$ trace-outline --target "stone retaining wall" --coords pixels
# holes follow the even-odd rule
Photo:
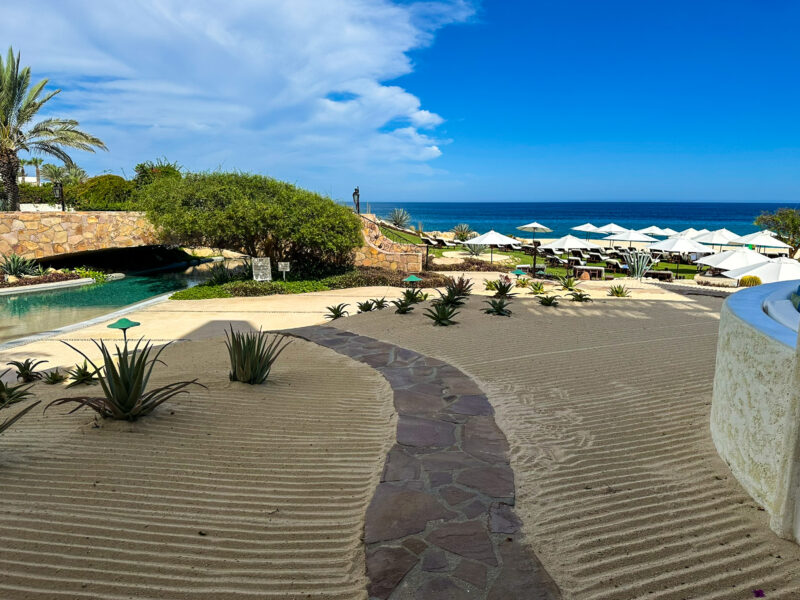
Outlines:
[[[143,213],[115,211],[91,212],[46,212],[42,213],[20,212],[0,212],[0,255],[14,253],[29,258],[45,258],[59,255],[118,248],[153,245],[159,243],[154,229]]]
[[[413,244],[403,244],[397,243],[383,236],[377,223],[376,215],[362,215],[362,231],[366,245],[356,250],[355,259],[356,266],[369,267],[378,267],[393,270],[399,270],[404,272],[415,273],[422,271],[424,253],[421,248]]]

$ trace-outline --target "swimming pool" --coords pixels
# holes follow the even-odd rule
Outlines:
[[[134,275],[128,275],[122,280],[68,289],[13,295],[0,296],[0,344],[19,338],[55,329],[97,317],[145,300],[194,285],[204,278],[203,268],[193,267],[185,270]]]

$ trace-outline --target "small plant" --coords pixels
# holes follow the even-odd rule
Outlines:
[[[529,286],[531,294],[538,296],[545,293],[545,286],[543,282],[536,281],[532,281]]]
[[[453,227],[451,231],[454,235],[454,238],[459,241],[464,241],[470,239],[473,235],[474,232],[470,225],[465,223],[461,223]]]
[[[151,358],[154,349],[151,342],[145,342],[142,347],[143,337],[131,349],[126,339],[122,347],[116,346],[116,360],[103,341],[94,341],[95,346],[99,349],[103,358],[103,366],[99,367],[84,353],[68,343],[64,343],[84,357],[84,364],[90,363],[98,377],[104,396],[92,397],[84,396],[59,398],[48,404],[45,410],[53,406],[74,403],[78,405],[71,413],[87,406],[104,418],[133,421],[149,414],[162,403],[181,393],[187,393],[186,388],[191,385],[198,385],[197,380],[174,382],[146,392],[155,363],[165,364],[158,358],[170,343],[159,348]]]
[[[402,299],[407,301],[412,304],[419,303],[427,299],[428,295],[422,292],[421,290],[408,288],[403,291]]]
[[[104,272],[90,269],[86,267],[79,267],[75,269],[75,273],[79,275],[79,277],[84,278],[89,278],[93,279],[97,283],[105,283],[107,280],[107,276]]]
[[[446,289],[449,293],[452,289],[452,293],[462,298],[468,297],[472,293],[473,283],[471,280],[462,275],[457,279],[448,276],[446,287]]]
[[[496,291],[498,281],[496,280],[488,280],[484,283],[485,287],[485,291]]]
[[[401,228],[407,228],[411,221],[411,216],[405,209],[397,208],[392,210],[387,219],[390,223],[396,227]]]
[[[513,297],[515,294],[511,292],[514,288],[514,284],[509,277],[501,277],[500,279],[496,280],[494,288],[495,293],[494,296],[496,298],[506,298]]]
[[[36,367],[47,362],[46,360],[35,361],[29,358],[21,362],[19,361],[12,361],[7,364],[16,368],[17,374],[17,379],[22,381],[25,383],[30,383],[42,378],[42,374],[35,371]]]
[[[32,386],[24,384],[25,383],[15,385],[11,384],[7,384],[2,381],[2,377],[10,370],[7,370],[0,374],[0,408],[19,402],[33,395],[29,390]]]
[[[376,310],[382,310],[384,309],[388,306],[389,302],[384,298],[380,298],[382,299],[373,299],[373,303],[375,311]]]
[[[375,305],[373,300],[365,300],[367,301],[357,303],[358,311],[360,313],[370,312],[375,309]]]
[[[529,288],[532,283],[532,282],[529,278],[525,277],[519,277],[515,282],[515,287],[525,289],[525,288]]]
[[[464,303],[463,297],[457,294],[453,288],[447,288],[444,292],[436,290],[440,297],[432,302],[435,304],[443,304],[447,306],[456,307],[462,306]]]
[[[484,302],[490,306],[484,309],[484,313],[499,316],[509,316],[513,313],[508,307],[511,303],[503,298],[491,299]]]
[[[425,315],[432,320],[435,326],[449,326],[457,323],[453,319],[459,313],[454,306],[441,303],[434,303],[431,308],[426,309]]]
[[[402,298],[397,300],[393,300],[392,303],[396,308],[395,313],[398,314],[407,314],[413,311],[415,302],[409,302],[406,298]]]
[[[749,275],[751,276],[746,276],[742,277],[739,281],[739,287],[752,287],[757,286],[762,284],[761,279],[757,276]]]
[[[541,295],[543,296],[538,296],[538,300],[541,305],[546,306],[556,306],[560,303],[558,301],[559,295]]]
[[[208,277],[205,283],[210,286],[221,285],[234,281],[236,277],[233,271],[227,268],[224,262],[216,262],[208,269]]]
[[[282,352],[292,341],[286,341],[286,336],[276,334],[270,341],[269,336],[261,331],[235,332],[231,325],[229,334],[226,330],[226,346],[228,350],[231,366],[229,379],[254,385],[264,383],[267,379],[274,363]]]
[[[47,372],[43,377],[44,383],[50,385],[55,385],[64,382],[68,378],[57,368],[52,371]]]
[[[478,257],[487,250],[488,246],[484,245],[476,244],[466,244],[465,247],[469,255],[473,257]]]
[[[36,401],[13,416],[3,421],[0,421],[0,433],[2,433],[6,430],[12,425],[35,407],[40,404],[40,401]],[[0,409],[5,408],[9,404],[0,404]]]
[[[608,295],[612,297],[628,297],[632,295],[626,286],[619,284],[617,285],[613,285],[609,288]]]
[[[593,300],[588,293],[577,290],[567,294],[573,302],[593,302]]]
[[[81,385],[95,385],[97,381],[96,375],[98,371],[92,371],[88,365],[87,360],[84,360],[83,364],[76,364],[73,368],[68,370],[67,372],[71,381],[67,388],[71,388]]]
[[[25,275],[34,275],[37,271],[35,261],[23,257],[14,253],[10,253],[12,254],[0,256],[0,271],[7,276],[21,277]]]
[[[35,271],[35,275],[41,277],[42,277],[48,274],[47,270],[42,264],[38,264]]]
[[[570,291],[575,290],[577,286],[577,282],[575,278],[571,276],[561,276],[557,279],[561,285],[563,290]]]
[[[331,320],[335,320],[349,315],[349,312],[345,309],[347,309],[349,305],[345,303],[339,304],[326,307],[328,313],[325,314],[325,318]]]

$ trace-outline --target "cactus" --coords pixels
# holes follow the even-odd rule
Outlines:
[[[761,280],[758,276],[754,276],[746,276],[742,277],[739,281],[739,286],[744,287],[752,287],[757,286],[762,284]]]

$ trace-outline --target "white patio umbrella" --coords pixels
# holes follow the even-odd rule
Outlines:
[[[726,277],[738,280],[745,276],[756,276],[760,279],[762,283],[771,283],[781,281],[795,280],[800,279],[800,263],[796,260],[784,257],[780,257],[775,259],[770,259],[760,264],[752,265],[728,271],[722,274]]]
[[[610,241],[625,241],[629,242],[629,247],[631,247],[633,242],[657,242],[656,238],[650,236],[635,230],[625,230],[625,231],[616,233],[603,238],[603,240]]]
[[[676,261],[676,277],[678,274],[681,254],[695,254],[699,253],[708,254],[713,253],[712,249],[687,237],[678,235],[664,240],[655,242],[647,247],[648,249],[677,254],[678,258]]]
[[[705,228],[698,230],[693,234],[690,237],[693,239],[697,239],[697,238],[706,234],[710,233],[710,230],[709,230]]]
[[[675,234],[674,235],[678,236],[691,238],[701,232],[695,229],[690,227]]]
[[[701,243],[720,246],[729,244],[740,237],[738,235],[724,228],[691,237],[694,240]]]
[[[520,230],[530,232],[532,233],[532,245],[535,245],[535,234],[538,232],[547,233],[553,230],[537,222],[533,222],[516,228]],[[535,247],[533,251],[532,271],[531,275],[535,274],[536,268],[537,252]]]
[[[515,245],[519,244],[518,240],[504,235],[492,230],[488,232],[463,242],[462,243],[466,245],[484,245],[492,247],[490,254],[490,261],[493,265],[493,245]]]
[[[594,233],[600,233],[599,228],[595,226],[591,223],[586,223],[581,225],[570,228],[575,231],[585,232],[587,235],[587,239],[589,238],[589,234]]]
[[[599,233],[613,234],[622,232],[627,230],[625,228],[618,225],[614,223],[609,223],[603,226],[598,227],[596,232]]]
[[[775,238],[763,231],[759,231],[748,235],[742,236],[733,241],[734,244],[751,245],[758,247],[771,248],[792,248],[789,245]]]
[[[598,245],[590,241],[581,239],[571,235],[568,235],[541,246],[542,249],[547,249],[567,251],[578,249],[601,250],[602,248]]]
[[[671,235],[666,233],[663,229],[657,226],[653,225],[646,228],[640,229],[637,232],[648,235],[661,236]]]
[[[765,256],[748,248],[738,248],[734,250],[728,250],[697,259],[694,263],[705,265],[725,271],[747,267],[767,262],[769,259]]]
[[[678,232],[671,228],[667,227],[662,229],[664,235],[669,236],[674,236],[678,234]]]

